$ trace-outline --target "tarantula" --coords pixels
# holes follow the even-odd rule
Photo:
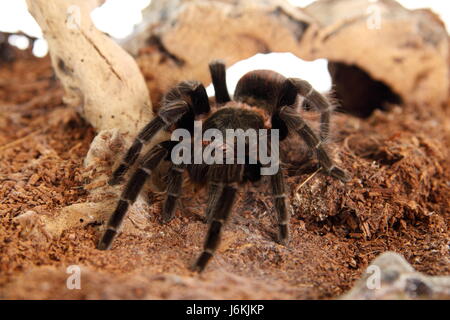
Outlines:
[[[194,120],[203,120],[203,131],[213,127],[223,132],[227,129],[267,129],[269,133],[278,128],[280,142],[292,131],[296,132],[315,153],[322,168],[331,176],[345,182],[351,179],[347,173],[335,165],[321,144],[328,138],[330,116],[332,109],[330,103],[306,81],[294,78],[286,78],[278,73],[270,70],[258,70],[249,72],[239,80],[232,101],[226,86],[226,67],[221,61],[212,61],[209,66],[215,94],[215,104],[212,110],[204,85],[197,81],[184,81],[172,88],[163,98],[157,116],[143,128],[126,154],[120,165],[116,168],[109,182],[112,185],[119,183],[128,169],[137,159],[144,144],[148,143],[160,130],[186,129],[191,133],[194,129]],[[163,223],[170,221],[174,216],[177,200],[180,196],[182,184],[182,174],[186,170],[191,182],[208,186],[208,196],[206,214],[209,226],[203,251],[194,264],[193,269],[199,272],[203,270],[219,245],[222,228],[230,214],[240,185],[260,180],[262,164],[258,160],[251,163],[247,152],[245,164],[174,164],[171,160],[171,152],[177,142],[168,139],[156,145],[143,156],[138,167],[127,182],[116,207],[98,244],[98,249],[106,250],[110,247],[129,206],[134,203],[146,180],[162,161],[170,161],[171,165],[168,174],[166,196],[163,206],[161,219]],[[278,241],[287,245],[290,210],[282,170],[280,169],[269,177],[278,219]],[[298,95],[302,96],[310,107],[317,109],[320,113],[320,136],[316,135],[298,113]]]

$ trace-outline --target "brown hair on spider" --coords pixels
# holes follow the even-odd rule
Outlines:
[[[120,165],[114,171],[109,183],[113,185],[121,182],[124,175],[138,158],[143,145],[149,142],[161,130],[185,129],[193,133],[195,120],[202,120],[203,131],[213,128],[223,132],[229,129],[278,129],[280,142],[292,133],[298,134],[315,154],[320,165],[327,174],[344,182],[350,179],[349,175],[343,170],[336,166],[322,145],[329,135],[329,125],[332,108],[328,100],[311,86],[307,81],[295,78],[287,78],[276,72],[268,70],[257,70],[249,72],[239,80],[232,100],[227,90],[225,65],[219,61],[212,61],[209,66],[215,93],[215,104],[212,110],[204,85],[197,81],[183,81],[166,93],[162,100],[158,115],[143,128],[127,152]],[[182,174],[186,171],[192,182],[205,185],[208,191],[208,200],[205,214],[209,225],[203,251],[194,264],[193,269],[200,272],[204,269],[218,247],[223,226],[229,217],[237,197],[238,188],[246,183],[256,182],[261,179],[261,162],[257,159],[251,163],[247,161],[243,164],[176,164],[172,162],[171,153],[177,142],[170,140],[166,140],[156,145],[141,157],[138,167],[128,180],[115,209],[98,244],[98,249],[106,250],[110,247],[129,207],[135,201],[147,179],[162,161],[169,161],[171,165],[168,174],[168,183],[161,218],[163,224],[174,218],[177,201],[180,196],[182,188]],[[283,171],[280,167],[277,172],[269,177],[278,221],[278,241],[283,244],[287,244],[289,239],[288,225],[290,216],[290,207],[285,186]],[[302,96],[308,105],[320,112],[320,133],[318,137],[297,111],[298,96]]]

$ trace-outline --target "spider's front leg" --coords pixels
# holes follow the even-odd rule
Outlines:
[[[328,174],[344,182],[348,182],[351,178],[349,174],[334,164],[329,155],[322,145],[323,141],[319,138],[317,136],[295,109],[293,105],[280,107],[279,116],[285,123],[290,130],[293,130],[299,134],[306,143],[308,147],[315,151],[318,160],[322,167],[326,170]]]
[[[176,123],[184,116],[190,112],[196,115],[207,113],[210,111],[210,107],[208,97],[205,88],[200,82],[194,81],[185,81],[180,83],[168,92],[162,100],[162,105],[157,116],[142,129],[127,152],[120,165],[115,169],[109,182],[110,186],[120,183],[128,169],[132,166],[139,156],[142,148],[148,142],[162,129],[167,128]]]
[[[170,141],[165,141],[155,146],[144,156],[140,166],[134,173],[130,179],[120,197],[115,210],[108,221],[106,229],[100,239],[97,248],[101,250],[107,250],[111,245],[116,235],[118,229],[122,223],[129,206],[134,203],[142,188],[145,182],[150,175],[151,171],[155,169],[158,165],[168,154],[170,145]]]
[[[213,256],[220,243],[222,228],[225,224],[231,212],[237,197],[238,181],[242,181],[244,165],[234,164],[232,165],[221,165],[213,166],[209,172],[208,177],[213,183],[209,185],[215,185],[214,189],[210,191],[208,207],[206,210],[209,222],[208,232],[204,244],[203,251],[192,267],[193,271],[202,272],[209,261]]]
[[[210,219],[209,228],[205,242],[203,251],[192,267],[193,271],[202,272],[209,261],[213,256],[220,243],[222,228],[231,213],[237,194],[237,186],[233,185],[226,185],[219,191],[218,200],[214,203],[214,207],[211,209],[212,215]]]

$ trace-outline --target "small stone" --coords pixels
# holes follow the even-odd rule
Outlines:
[[[408,300],[413,299],[450,299],[450,276],[445,276],[439,277],[427,276],[415,271],[413,267],[400,255],[394,252],[385,252],[375,259],[367,269],[361,278],[348,293],[341,297],[341,299],[358,300],[373,300],[396,299]]]

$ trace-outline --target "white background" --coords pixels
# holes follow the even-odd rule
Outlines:
[[[231,66],[228,71],[228,85],[231,92],[239,78],[245,73],[254,69],[270,69],[275,70],[289,77],[298,77],[306,79],[319,91],[328,91],[332,84],[326,66],[326,60],[317,60],[313,62],[305,62],[288,53],[280,54],[274,53],[266,55],[260,54]],[[107,0],[103,6],[94,10],[91,15],[94,22],[98,29],[107,33],[116,38],[124,38],[132,32],[134,25],[142,20],[141,10],[147,6],[151,0]],[[36,43],[34,50],[35,55],[41,57],[47,54],[47,44],[42,38],[42,34],[39,27],[27,10],[25,0],[0,0],[0,31],[11,32],[22,31],[32,36],[40,38]],[[446,0],[397,0],[404,6],[411,9],[420,8],[430,8],[442,17],[447,26],[447,30],[450,30],[450,1]],[[28,39],[21,37],[16,37],[9,40],[15,45],[25,49],[28,45]],[[314,2],[314,0],[289,0],[292,4],[302,7]],[[368,4],[377,0],[367,0]],[[207,90],[212,94],[210,86]]]

